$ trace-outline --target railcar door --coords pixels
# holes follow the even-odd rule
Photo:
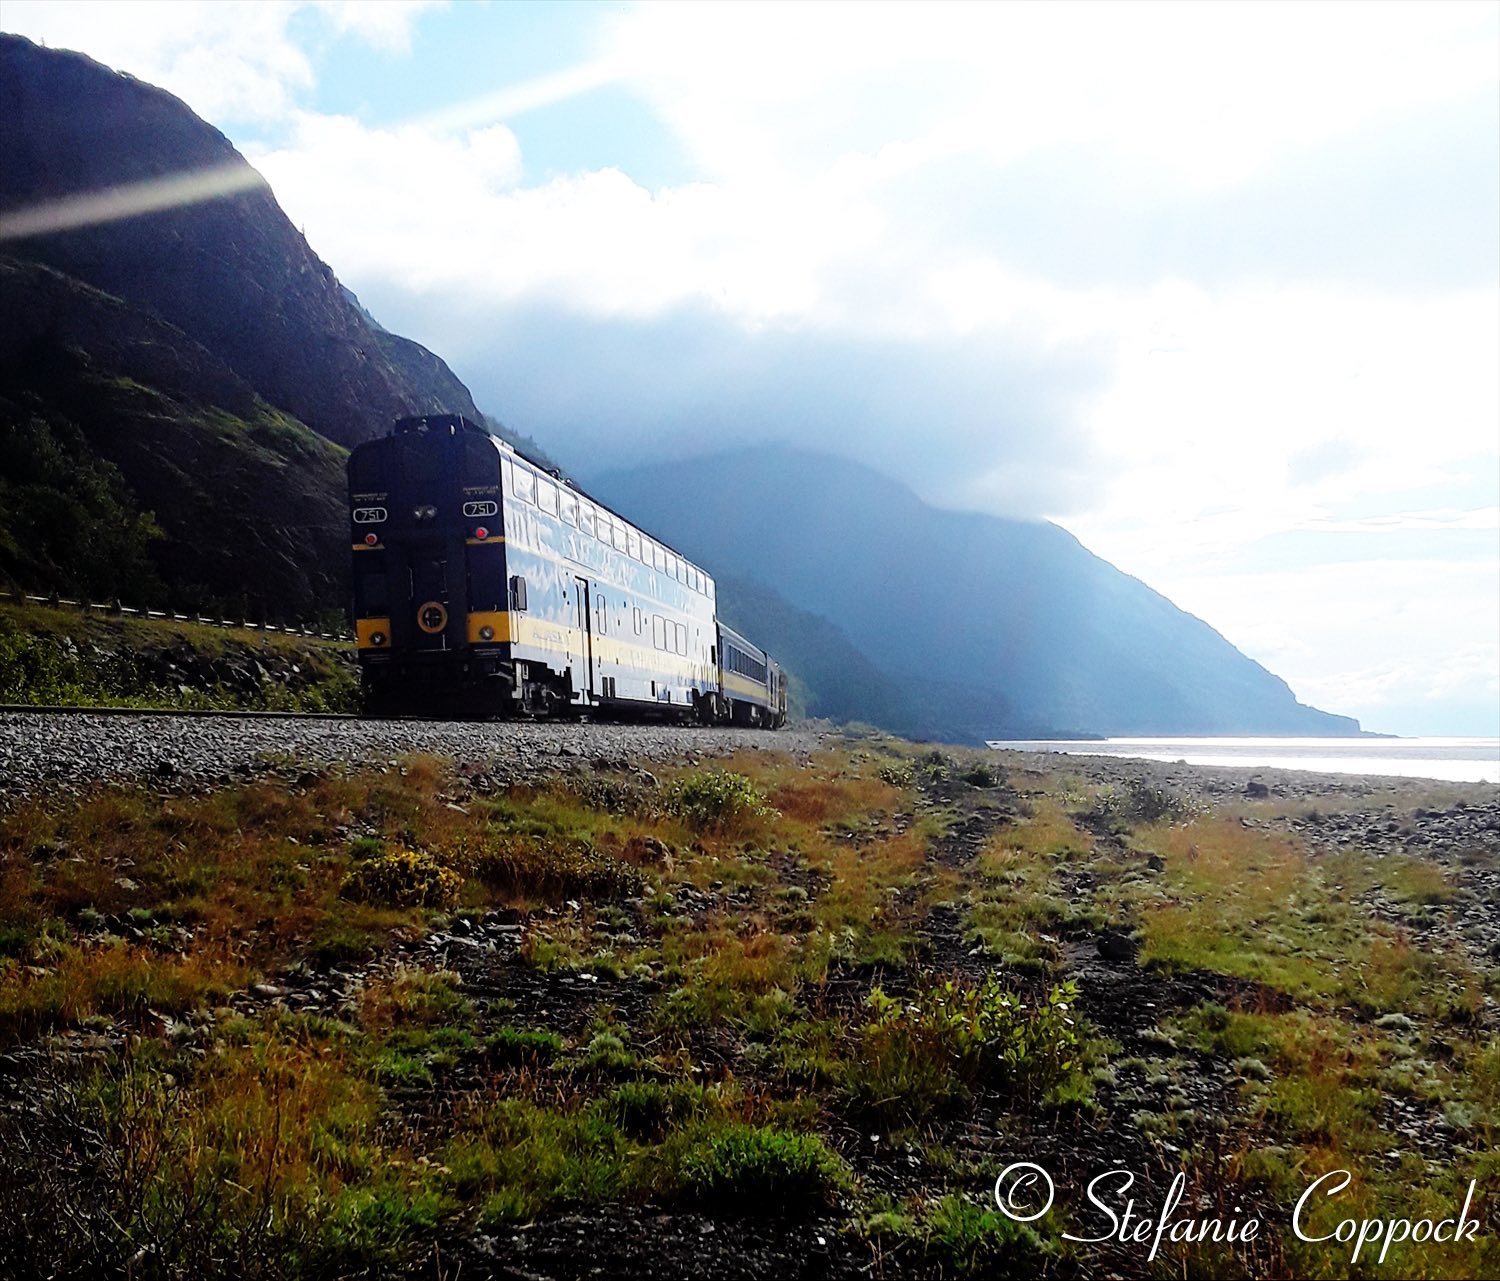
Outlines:
[[[586,579],[575,576],[574,587],[575,625],[569,649],[577,648],[577,654],[569,653],[573,659],[574,683],[574,693],[580,702],[586,703],[591,702],[594,689],[592,617],[590,593],[590,585]]]
[[[453,610],[447,572],[447,559],[435,550],[415,552],[410,565],[411,596],[409,610],[416,629],[413,639],[414,649],[442,649],[450,648],[449,633]]]

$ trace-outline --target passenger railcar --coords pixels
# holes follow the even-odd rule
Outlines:
[[[785,673],[767,653],[722,623],[718,624],[719,694],[727,703],[726,714],[734,723],[755,726],[779,726],[785,722],[787,698],[787,682]]]
[[[785,723],[785,677],[764,652],[717,622],[713,578],[670,547],[484,430],[455,415],[398,420],[390,436],[356,447],[349,462],[356,637],[367,711],[438,710],[463,714],[575,714],[594,709],[763,725]]]

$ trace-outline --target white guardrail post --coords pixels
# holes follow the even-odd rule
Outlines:
[[[57,595],[43,596],[8,590],[0,590],[0,597],[22,604],[36,604],[54,608],[72,608],[86,614],[97,612],[104,614],[197,623],[198,625],[229,629],[269,632],[333,641],[354,641],[353,632],[331,633],[313,630],[310,625],[288,626],[263,621],[259,622],[207,618],[200,614],[196,616],[127,606],[118,599],[105,603],[65,599]]]

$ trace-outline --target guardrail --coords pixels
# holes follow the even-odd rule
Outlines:
[[[54,608],[73,608],[85,614],[98,613],[115,616],[130,616],[155,620],[185,622],[231,629],[248,630],[335,641],[354,641],[353,633],[316,631],[307,626],[288,626],[272,623],[215,618],[204,615],[128,607],[117,600],[105,604],[66,599],[58,596],[40,596],[0,589],[0,600],[8,600],[22,604],[37,604]]]

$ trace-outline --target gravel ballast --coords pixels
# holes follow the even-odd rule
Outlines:
[[[721,756],[742,750],[767,750],[800,754],[816,749],[821,735],[812,729],[759,730],[655,724],[477,723],[324,719],[65,714],[40,712],[0,714],[0,794],[18,794],[103,780],[151,779],[206,783],[293,764],[378,763],[409,753],[429,753],[481,762],[501,778],[551,771],[570,758],[609,766]]]

